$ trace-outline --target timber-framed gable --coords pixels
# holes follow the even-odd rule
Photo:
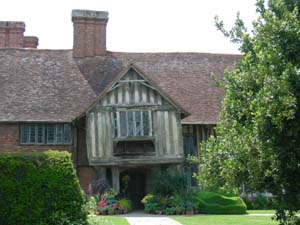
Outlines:
[[[121,163],[136,164],[178,163],[183,161],[183,154],[181,124],[182,117],[188,113],[169,98],[135,66],[131,64],[113,80],[109,86],[101,93],[99,98],[95,104],[91,107],[86,114],[87,134],[87,147],[89,163],[96,166],[107,165],[113,165]]]

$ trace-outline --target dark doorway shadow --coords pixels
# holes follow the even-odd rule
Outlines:
[[[132,202],[133,209],[143,209],[143,205],[141,202],[142,198],[145,196],[146,184],[146,173],[143,169],[137,168],[139,169],[129,169],[122,172],[121,171],[120,178],[120,188],[122,195],[125,195],[125,197],[129,198]]]

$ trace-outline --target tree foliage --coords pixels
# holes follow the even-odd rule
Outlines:
[[[240,49],[243,55],[237,63],[234,71],[225,71],[225,81],[223,85],[225,94],[220,117],[220,122],[216,129],[218,138],[211,138],[202,145],[202,153],[200,171],[200,182],[205,187],[237,188],[244,184],[248,187],[248,191],[260,191],[267,190],[273,193],[277,202],[277,218],[281,224],[294,224],[294,215],[300,208],[300,95],[300,0],[269,0],[267,4],[262,0],[258,0],[256,4],[259,17],[253,24],[253,31],[248,32],[238,15],[234,26],[229,32],[224,29],[223,22],[216,18],[216,27],[234,42],[240,44]]]

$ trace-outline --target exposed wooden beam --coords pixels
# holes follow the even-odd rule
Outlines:
[[[117,82],[120,83],[125,83],[138,82],[143,83],[147,81],[144,80],[121,80]]]

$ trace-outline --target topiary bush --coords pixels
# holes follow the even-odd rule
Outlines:
[[[209,214],[245,214],[247,209],[246,205],[243,200],[239,197],[229,197],[221,195],[216,193],[204,191],[197,191],[195,194],[194,198],[194,202],[195,206],[200,212],[200,213]]]
[[[83,193],[79,185],[79,182],[74,170],[69,152],[53,151],[47,151],[45,152],[23,153],[0,153],[0,160],[0,225],[12,224],[17,225],[42,224],[52,225],[61,224],[65,225],[74,224],[86,224],[86,213],[83,209],[84,201]]]

